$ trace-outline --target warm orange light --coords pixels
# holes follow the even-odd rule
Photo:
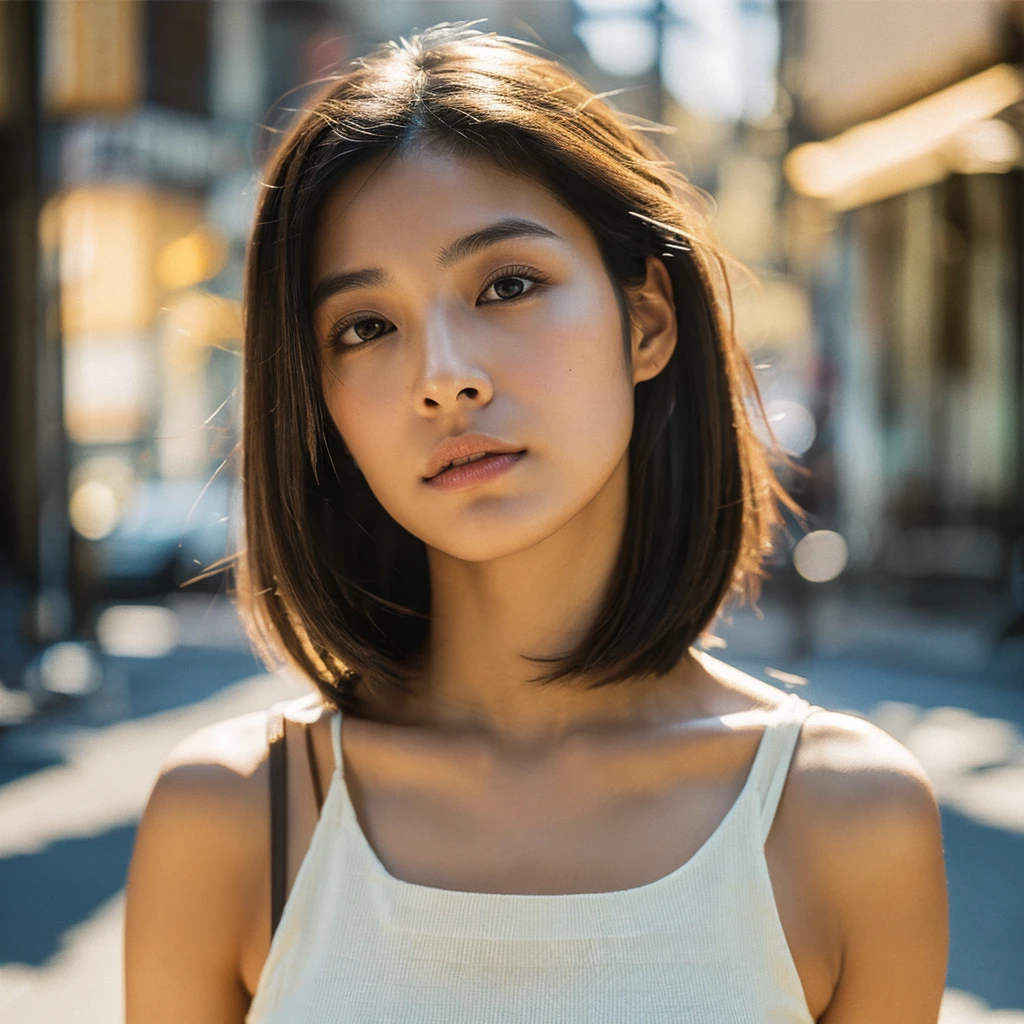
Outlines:
[[[72,343],[87,334],[148,330],[154,323],[163,296],[155,265],[170,241],[189,236],[202,220],[202,206],[197,201],[134,184],[97,184],[72,188],[60,196],[55,207],[49,207],[41,231],[47,236],[55,235],[59,246],[62,329],[66,340]]]
[[[791,187],[800,194],[826,200],[833,209],[844,210],[941,180],[953,172],[968,173],[1006,169],[1020,157],[1019,147],[1011,147],[1005,130],[992,127],[991,118],[1024,98],[1024,73],[1015,65],[999,64],[882,118],[853,127],[826,142],[798,145],[783,161],[783,170]],[[987,151],[996,152],[1001,159],[995,163],[981,156]],[[970,152],[978,147],[978,158],[972,160]],[[979,130],[979,122],[990,126]]]
[[[205,359],[208,353],[203,350],[212,347],[238,348],[242,334],[241,306],[237,301],[198,290],[188,290],[174,297],[166,306],[163,331],[176,365],[190,365],[197,358]]]
[[[188,288],[214,277],[223,267],[228,257],[229,247],[223,236],[204,225],[172,241],[163,247],[157,259],[157,278],[164,287],[170,289]]]

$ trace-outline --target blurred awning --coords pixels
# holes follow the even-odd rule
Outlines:
[[[825,200],[831,208],[840,212],[943,180],[954,173],[1003,173],[1024,160],[1022,138],[1012,124],[997,117],[1024,99],[1024,72],[1018,65],[998,64],[886,116],[859,124],[826,141],[804,144],[789,152],[782,168],[790,187],[798,194]]]

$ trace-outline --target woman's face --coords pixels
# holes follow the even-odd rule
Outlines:
[[[624,347],[620,311],[596,241],[588,227],[533,180],[504,172],[489,161],[424,148],[362,164],[335,187],[322,209],[313,251],[314,324],[322,355],[322,384],[328,412],[377,499],[395,520],[429,546],[468,561],[490,560],[532,546],[571,522],[617,475],[622,495],[633,419],[633,374]],[[446,439],[469,433],[482,433],[526,454],[504,460],[505,471],[453,488],[426,480],[435,448]]]

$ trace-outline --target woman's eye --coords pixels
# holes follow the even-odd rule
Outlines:
[[[488,290],[493,292],[496,297],[503,300],[517,297],[525,291],[528,283],[525,278],[517,277],[503,277],[492,283]]]
[[[353,331],[358,338],[363,341],[368,341],[373,339],[383,333],[386,328],[386,322],[379,318],[366,318],[358,321],[351,325]]]
[[[372,316],[365,316],[360,318],[339,323],[332,331],[329,341],[332,346],[343,347],[357,347],[361,344],[372,342],[387,332],[390,326],[389,322],[380,317]]]
[[[499,278],[494,278],[484,289],[481,298],[489,292],[494,292],[495,298],[486,298],[483,304],[490,302],[510,302],[536,290],[538,285],[542,285],[548,280],[544,275],[526,267],[508,267]]]

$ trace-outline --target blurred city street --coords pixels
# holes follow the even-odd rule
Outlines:
[[[90,699],[0,735],[0,901],[0,1018],[7,1024],[72,1021],[76,1024],[115,1024],[120,1018],[122,889],[137,821],[162,757],[179,738],[203,724],[267,706],[273,701],[303,692],[299,684],[260,672],[237,635],[223,634],[217,647],[195,625],[183,632],[191,642],[158,659],[111,659],[112,679]],[[754,645],[770,650],[769,636],[784,633],[783,616],[769,613],[759,622],[746,612],[721,634],[732,649],[710,653],[782,689],[796,689],[815,704],[868,717],[906,744],[926,766],[940,799],[950,892],[951,952],[942,1024],[1024,1024],[1024,891],[1019,878],[1024,856],[1024,686],[995,685],[981,675],[892,667],[878,660],[831,654],[793,662],[780,648],[771,659],[750,657]]]
[[[181,633],[187,642],[161,658],[114,658],[105,663],[106,681],[92,694],[0,735],[0,952],[0,1021],[99,1023],[121,1020],[123,887],[137,823],[164,756],[182,737],[205,724],[268,706],[276,700],[304,693],[296,684],[261,671],[231,618],[204,615],[202,602]]]

